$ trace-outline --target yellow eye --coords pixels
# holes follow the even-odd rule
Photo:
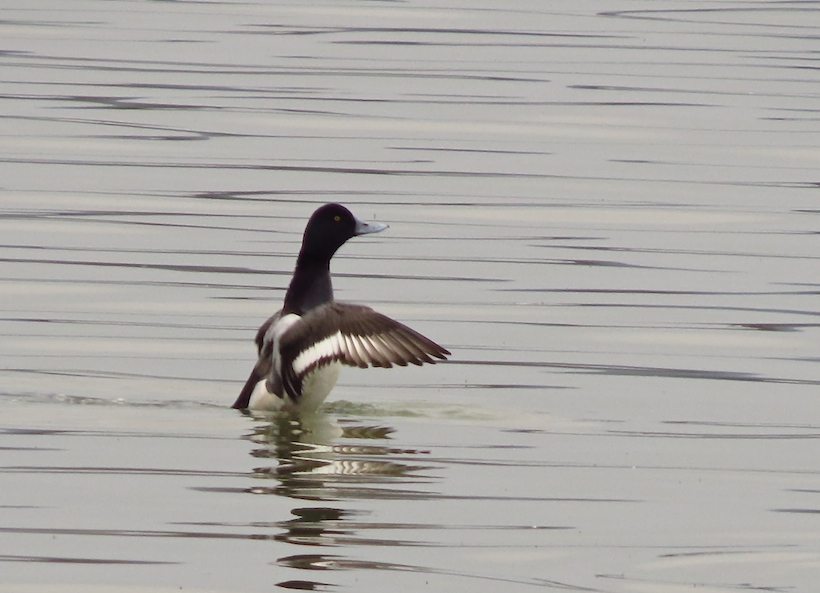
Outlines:
[[[334,221],[338,222],[342,219],[341,218],[339,215],[337,215],[335,216],[334,217]]]

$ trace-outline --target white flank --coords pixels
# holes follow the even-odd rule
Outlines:
[[[302,394],[299,401],[299,408],[304,411],[309,411],[317,409],[324,401],[327,396],[334,387],[340,372],[341,366],[340,362],[335,362],[329,365],[324,366],[308,374],[303,381]]]
[[[277,395],[268,391],[266,384],[267,380],[261,380],[256,385],[250,397],[248,408],[252,410],[269,411],[276,411],[281,409],[286,406],[286,401]]]
[[[303,411],[313,411],[319,408],[335,385],[342,365],[338,362],[333,362],[308,374],[303,381],[302,394],[299,400],[298,407]],[[255,387],[250,398],[248,408],[252,410],[267,411],[275,411],[294,408],[291,399],[268,391],[266,380],[262,380]]]

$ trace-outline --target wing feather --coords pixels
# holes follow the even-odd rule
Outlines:
[[[299,399],[304,378],[318,368],[338,361],[349,366],[365,367],[372,366],[389,368],[395,365],[405,366],[409,364],[420,365],[446,359],[450,352],[434,342],[408,327],[365,306],[333,302],[315,308],[306,313],[277,337],[280,366],[283,386],[288,395],[295,401]]]

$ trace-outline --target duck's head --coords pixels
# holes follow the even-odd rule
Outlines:
[[[312,259],[329,260],[338,249],[349,239],[356,236],[380,232],[387,228],[386,224],[375,222],[365,222],[357,218],[346,208],[339,204],[331,203],[323,206],[316,210],[310,218],[304,232],[300,258],[308,257]]]

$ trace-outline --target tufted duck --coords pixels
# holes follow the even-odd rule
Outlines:
[[[283,308],[264,323],[256,333],[258,360],[241,392],[232,407],[239,409],[273,410],[284,409],[314,410],[319,407],[335,384],[341,364],[363,368],[413,364],[434,363],[433,357],[444,360],[450,352],[408,327],[365,306],[334,301],[329,266],[332,255],[351,237],[383,231],[388,225],[361,222],[346,208],[338,204],[327,204],[316,210],[307,223],[293,277],[285,296]]]

